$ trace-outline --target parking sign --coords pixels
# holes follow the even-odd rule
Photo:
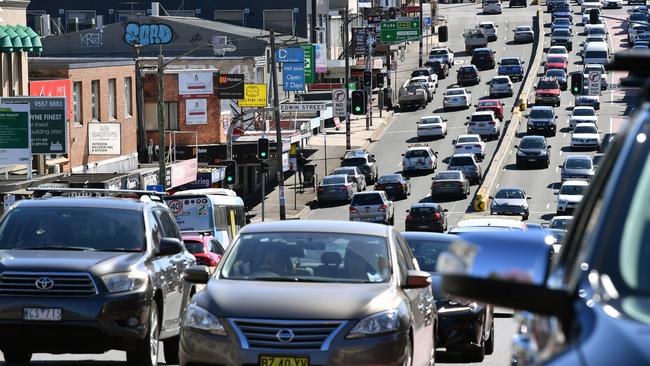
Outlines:
[[[334,117],[346,117],[347,107],[347,98],[345,89],[333,89],[332,93],[333,113]]]

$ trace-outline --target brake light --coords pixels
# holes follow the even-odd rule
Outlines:
[[[318,192],[323,192],[324,190],[324,188],[319,186],[318,188]]]
[[[410,214],[406,217],[406,219],[407,221],[415,219],[414,218],[414,216]]]
[[[387,205],[385,204],[381,204],[383,205],[379,206],[378,210],[383,211],[385,211],[387,209]]]
[[[356,208],[352,207],[350,207],[349,210],[350,213],[358,213],[358,210]]]
[[[496,125],[496,122],[492,121],[493,122],[489,122],[489,125]]]
[[[436,220],[440,220],[441,218],[441,214],[439,213],[435,213],[434,215],[434,219]]]
[[[345,191],[346,191],[350,188],[348,186],[344,186],[339,189]]]
[[[478,144],[474,145],[474,147],[481,148],[482,146]]]

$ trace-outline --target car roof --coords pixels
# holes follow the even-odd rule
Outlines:
[[[474,52],[492,52],[492,49],[491,48],[483,47],[481,48],[476,48],[475,47]]]
[[[410,146],[412,147],[408,147],[407,151],[416,150],[431,150],[431,148],[427,146]]]
[[[440,115],[430,115],[426,116],[423,116],[419,119],[423,120],[421,119],[427,119],[442,118]]]
[[[348,175],[346,174],[331,174],[324,177],[325,178],[333,177],[336,178],[346,178],[347,180]]]
[[[540,135],[524,135],[521,140],[545,140],[545,137]]]
[[[464,137],[479,138],[480,140],[480,135],[476,134],[461,134],[463,135],[459,135],[458,138]]]
[[[452,153],[452,158],[455,157],[474,157],[474,154],[470,153],[454,153],[453,155]]]
[[[415,203],[411,205],[411,208],[418,208],[435,207],[439,207],[440,205],[439,203],[431,202],[422,202],[418,203]]]
[[[531,109],[532,110],[537,109],[550,110],[554,111],[553,107],[551,106],[534,105]]]
[[[472,116],[477,115],[489,115],[494,116],[494,112],[491,110],[481,110],[479,111],[474,111],[472,114]]]
[[[576,127],[582,126],[585,127],[596,127],[596,124],[592,122],[583,122],[576,124],[575,128]]]
[[[411,231],[407,231],[400,234],[407,240],[422,240],[427,241],[425,240],[438,241],[443,241],[452,242],[458,240],[458,236],[449,234],[441,233],[423,232]]]
[[[499,187],[501,188],[497,189],[497,192],[503,190],[515,190],[524,191],[523,188],[519,187],[509,186],[505,186],[507,187]]]
[[[567,220],[572,220],[574,217],[570,215],[562,215],[560,216],[554,216],[551,220],[551,221],[556,220],[562,220],[560,219]]]
[[[67,197],[63,196],[49,197],[46,196],[41,198],[36,198],[28,200],[20,200],[17,204],[21,207],[76,207],[91,208],[114,209],[143,211],[144,206],[153,203],[160,205],[165,205],[161,202],[159,203],[153,202],[144,202],[137,199],[109,197]]]
[[[562,183],[562,186],[566,185],[569,186],[587,186],[590,184],[586,181],[580,180],[567,180]]]
[[[464,88],[450,88],[446,90],[448,91],[446,92],[455,91],[465,91],[463,92],[467,93],[467,90]]]
[[[473,219],[468,219],[462,220],[457,223],[457,227],[461,228],[468,227],[502,227],[521,228],[525,228],[525,224],[521,221],[513,219],[493,218],[477,218]]]
[[[591,157],[588,155],[568,155],[565,157],[565,161],[568,160],[591,160]]]
[[[501,104],[500,100],[496,99],[482,99],[478,101],[479,104],[483,102],[488,102],[493,103],[497,102],[497,103]]]
[[[386,225],[358,222],[354,222],[327,220],[284,220],[282,221],[271,221],[260,223],[255,223],[244,226],[240,231],[240,235],[259,233],[281,233],[285,232],[326,233],[336,233],[388,237],[393,230],[391,226]]]

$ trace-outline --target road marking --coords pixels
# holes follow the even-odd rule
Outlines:
[[[550,207],[550,203],[547,203],[546,207],[547,211]]]
[[[496,189],[497,191],[499,188],[500,184],[497,184]]]
[[[558,165],[555,169],[556,173],[559,171],[559,167]]]
[[[566,138],[567,134],[568,133],[563,133],[563,138]]]
[[[560,156],[564,153],[562,152],[564,151],[560,150]]]
[[[510,150],[509,153],[509,155],[512,155],[513,151],[514,150]]]

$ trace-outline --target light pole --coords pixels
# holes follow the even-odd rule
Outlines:
[[[419,67],[423,67],[423,38],[424,34],[423,29],[423,1],[425,0],[419,0],[419,17],[420,27],[419,48]]]
[[[350,112],[348,108],[349,88],[349,69],[350,71],[349,59],[349,6],[346,1],[344,17],[344,35],[345,75],[344,79],[346,95],[346,135],[346,150],[351,150],[351,125]]]
[[[273,101],[276,136],[276,158],[279,171],[278,172],[278,179],[280,214],[280,220],[286,220],[285,198],[283,174],[283,148],[282,135],[280,123],[279,97],[278,86],[276,60],[275,52],[276,52],[274,31],[271,28],[270,33],[271,58]]]

